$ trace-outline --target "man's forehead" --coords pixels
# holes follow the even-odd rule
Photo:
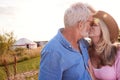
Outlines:
[[[93,16],[91,15],[88,19],[87,21],[91,22],[92,20],[93,22]]]

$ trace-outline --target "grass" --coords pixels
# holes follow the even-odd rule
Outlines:
[[[42,48],[43,47],[39,47],[34,49],[28,49],[18,48],[14,51],[16,52],[11,53],[7,53],[2,55],[0,55],[0,66],[3,66],[4,64],[4,62],[2,61],[6,60],[7,64],[13,64],[14,62],[14,56],[16,56],[17,62],[21,62],[32,58],[39,57],[40,56],[40,52]]]
[[[34,80],[32,79],[37,80],[38,80],[38,75],[33,75],[35,76],[32,76],[28,78],[25,79],[27,80]]]
[[[37,58],[31,58],[33,59],[26,60],[22,62],[17,63],[17,74],[20,73],[21,73],[33,70],[38,70],[39,69],[40,57],[35,57]],[[6,78],[6,74],[4,70],[4,67],[0,67],[0,80],[5,80]],[[12,76],[14,74],[13,65],[12,64],[7,67],[9,67],[9,71]]]

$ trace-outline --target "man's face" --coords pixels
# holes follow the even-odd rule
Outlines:
[[[93,20],[93,17],[91,15],[86,22],[82,23],[80,32],[81,36],[86,37],[88,37],[90,30],[91,25],[90,27],[90,25]]]

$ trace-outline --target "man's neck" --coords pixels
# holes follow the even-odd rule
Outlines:
[[[74,28],[66,28],[68,29],[64,29],[62,32],[63,36],[67,39],[65,40],[68,40],[74,49],[79,50],[79,49],[78,41],[79,39],[76,32]]]

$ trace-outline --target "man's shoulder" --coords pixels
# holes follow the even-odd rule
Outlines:
[[[41,54],[46,53],[52,53],[58,48],[60,43],[56,38],[51,38],[53,39],[49,40],[43,48],[41,52]]]

